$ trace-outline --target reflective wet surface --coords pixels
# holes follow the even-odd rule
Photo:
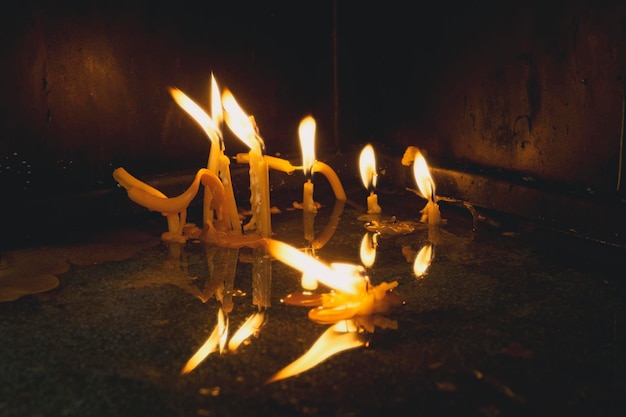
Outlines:
[[[380,193],[379,201],[384,210],[377,224],[394,225],[397,232],[378,234],[373,263],[365,269],[372,286],[397,280],[395,292],[403,302],[383,314],[356,318],[350,323],[360,329],[355,343],[297,375],[268,382],[277,373],[304,355],[332,325],[311,321],[308,306],[284,303],[285,297],[302,291],[300,271],[278,260],[260,257],[252,248],[226,249],[191,240],[183,245],[164,243],[158,238],[167,226],[161,216],[148,216],[139,223],[76,243],[2,252],[1,291],[17,286],[7,281],[19,265],[50,264],[54,268],[23,276],[56,275],[59,286],[20,297],[0,303],[0,414],[6,416],[42,415],[271,416],[464,415],[490,416],[511,415],[614,415],[624,390],[624,250],[573,239],[483,212],[476,231],[471,212],[460,206],[440,204],[445,221],[434,236],[419,220],[424,201],[409,192]],[[364,234],[373,232],[371,220],[363,217],[363,207],[350,201],[340,208],[320,197],[322,205],[312,225],[317,243],[315,254],[320,261],[361,264],[360,247]],[[303,212],[290,206],[302,195],[299,189],[292,200],[284,196],[271,220],[275,239],[302,249],[312,240],[305,238]],[[262,312],[255,333],[232,350],[228,345],[244,321]],[[424,275],[417,277],[413,271],[416,252],[433,241],[433,258]],[[223,337],[193,369],[180,372],[217,329]],[[321,284],[316,292],[329,292]],[[189,222],[198,217],[191,210]]]

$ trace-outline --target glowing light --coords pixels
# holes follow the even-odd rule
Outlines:
[[[424,245],[417,254],[414,261],[413,268],[414,273],[417,278],[423,276],[430,265],[434,256],[434,247],[431,243],[427,243],[429,244]]]
[[[367,144],[361,152],[359,160],[360,168],[360,173],[363,184],[366,189],[370,190],[376,187],[377,179],[376,163],[374,150],[371,144]]]
[[[434,201],[435,197],[435,184],[432,178],[427,164],[425,159],[423,155],[418,151],[415,156],[415,159],[413,165],[413,170],[415,178],[416,183],[421,194],[423,198],[430,201]]]
[[[240,327],[233,335],[228,343],[228,351],[236,351],[240,344],[247,340],[251,336],[255,334],[260,330],[264,323],[265,317],[263,312],[256,312],[247,318],[246,320]]]
[[[211,334],[200,348],[188,361],[183,368],[180,374],[186,374],[194,370],[201,362],[205,360],[208,355],[219,350],[222,351],[227,337],[227,320],[221,308],[218,310],[218,323]]]
[[[311,347],[306,353],[268,379],[266,383],[270,383],[296,375],[309,370],[330,357],[345,350],[352,349],[366,345],[364,338],[358,331],[358,328],[355,322],[351,320],[343,320],[329,327]]]
[[[354,273],[354,268],[347,267],[343,264],[337,264],[327,265],[293,247],[286,243],[272,239],[267,239],[267,247],[270,254],[282,262],[298,270],[303,273],[307,273],[311,277],[315,277],[317,281],[330,288],[349,294],[358,294],[363,292],[364,282],[363,277]]]
[[[225,111],[225,119],[226,123],[233,133],[250,148],[261,154],[263,153],[262,142],[256,133],[256,127],[250,118],[239,105],[232,94],[228,89],[225,89],[222,95],[222,104]]]
[[[360,257],[362,264],[366,267],[370,267],[374,264],[376,256],[377,242],[378,233],[372,233],[366,232],[361,240],[360,251]]]
[[[223,110],[222,103],[218,86],[215,77],[211,73],[211,88],[210,92],[211,98],[211,113],[212,119],[214,123],[217,128],[217,132],[221,135],[221,130],[219,129],[223,121]]]
[[[306,116],[301,122],[299,126],[299,137],[302,151],[303,169],[305,176],[309,177],[312,172],[313,165],[315,162],[315,142],[316,122],[312,116]]]
[[[219,140],[218,127],[214,120],[197,104],[178,88],[169,88],[170,93],[178,105],[190,115],[203,130],[211,141],[212,142],[218,142]]]

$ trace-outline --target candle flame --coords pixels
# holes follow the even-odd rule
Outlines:
[[[210,92],[211,102],[211,113],[212,119],[214,123],[217,128],[217,132],[221,137],[221,131],[220,127],[223,121],[223,111],[221,99],[220,92],[216,79],[212,73],[211,75],[211,88]]]
[[[377,177],[376,166],[376,162],[374,150],[371,144],[367,144],[361,152],[359,160],[360,164],[360,172],[362,181],[366,189],[370,190],[371,189],[376,188]]]
[[[222,104],[225,111],[224,120],[233,133],[250,148],[262,154],[262,146],[256,134],[255,126],[251,119],[243,110],[239,105],[232,94],[229,89],[225,89],[222,95]]]
[[[312,174],[312,168],[315,161],[315,140],[316,124],[315,119],[311,116],[307,116],[300,122],[299,129],[299,136],[301,145],[303,164],[303,169],[304,173],[307,178]]]
[[[434,256],[434,247],[432,243],[428,243],[422,247],[416,256],[414,261],[413,268],[414,273],[417,278],[423,276],[430,265]]]
[[[188,361],[182,369],[181,374],[186,374],[192,371],[203,361],[205,360],[208,355],[218,350],[222,351],[227,337],[227,324],[228,320],[225,316],[221,308],[218,310],[218,323],[211,334],[204,343],[198,350]]]
[[[425,159],[419,150],[415,156],[415,159],[413,165],[413,170],[415,178],[417,185],[422,197],[430,201],[435,201],[435,184],[432,178],[427,164]]]
[[[367,284],[356,265],[342,264],[335,264],[327,265],[308,255],[288,244],[274,239],[268,239],[267,244],[268,252],[273,256],[282,262],[306,274],[310,277],[314,277],[317,281],[330,288],[349,294],[359,294],[363,292]]]
[[[264,313],[259,311],[248,317],[244,323],[240,327],[233,335],[230,340],[228,344],[228,351],[236,351],[240,344],[260,330],[264,323],[265,318]]]
[[[168,90],[179,106],[189,114],[204,131],[209,139],[213,142],[219,141],[219,131],[215,122],[202,108],[186,95],[180,89],[172,87]]]
[[[363,237],[361,242],[360,251],[360,258],[363,265],[367,267],[371,267],[374,264],[376,256],[377,240],[377,234],[366,232]]]
[[[363,335],[358,332],[358,327],[353,320],[343,320],[329,327],[317,340],[310,348],[307,352],[290,364],[272,376],[266,383],[270,383],[296,375],[309,370],[330,357],[340,352],[366,345]]]

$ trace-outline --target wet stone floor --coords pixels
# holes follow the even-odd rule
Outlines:
[[[363,317],[357,322],[370,328],[358,334],[359,344],[320,360],[303,372],[268,383],[273,376],[307,352],[332,325],[313,322],[307,315],[312,307],[284,304],[285,296],[301,291],[301,272],[275,259],[258,264],[252,248],[226,249],[191,241],[183,245],[166,244],[158,238],[167,225],[161,216],[148,216],[142,221],[80,242],[3,252],[0,291],[9,292],[12,268],[23,268],[23,282],[59,278],[55,288],[0,303],[0,416],[417,416],[616,416],[624,396],[624,252],[618,249],[573,239],[525,224],[482,215],[475,231],[471,214],[460,206],[440,205],[445,222],[434,236],[418,223],[423,200],[409,193],[380,194],[382,219],[416,227],[410,234],[380,234],[373,264],[365,269],[372,285],[395,281],[402,304],[377,317]],[[325,241],[315,253],[320,261],[361,264],[359,248],[367,228],[361,206],[349,203],[339,210],[330,201],[323,204],[313,222],[315,236]],[[303,212],[285,205],[272,217],[274,238],[304,249]],[[187,373],[180,373],[221,322],[225,349],[217,348]],[[228,350],[229,339],[246,320],[262,311],[264,321],[236,349]],[[433,257],[425,274],[417,278],[412,266],[416,252],[434,241]]]

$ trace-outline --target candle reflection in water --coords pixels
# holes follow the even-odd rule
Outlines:
[[[354,320],[343,320],[334,324],[328,328],[310,348],[306,353],[268,379],[265,383],[272,383],[304,372],[316,366],[323,361],[336,354],[346,350],[352,349],[366,345],[367,341],[357,324]]]
[[[401,303],[397,294],[392,291],[398,285],[398,281],[384,282],[378,285],[372,285],[363,266],[354,264],[342,263],[332,263],[328,265],[300,251],[289,244],[269,238],[267,245],[270,254],[282,262],[317,279],[319,283],[331,289],[328,293],[319,294],[303,293],[295,293],[285,297],[285,303],[293,305],[318,305],[315,309],[309,310],[309,319],[319,323],[333,323],[337,321],[352,318],[359,315],[368,315],[387,312],[393,307]]]
[[[362,264],[366,267],[370,267],[374,264],[376,257],[376,251],[378,244],[378,237],[380,233],[376,231],[377,232],[366,232],[363,237],[361,241],[360,250],[360,257]]]
[[[206,290],[210,289],[212,293],[204,292],[205,296],[215,295],[216,300],[220,303],[217,315],[217,322],[212,332],[199,349],[194,353],[181,370],[181,374],[187,374],[193,370],[212,353],[217,352],[221,354],[227,351],[234,351],[249,338],[260,331],[266,320],[265,307],[269,307],[269,299],[270,283],[262,280],[269,275],[267,271],[270,262],[266,255],[261,262],[265,262],[263,266],[256,265],[256,259],[252,270],[263,268],[252,273],[258,274],[258,279],[253,279],[252,302],[260,309],[248,317],[229,339],[229,328],[230,322],[229,315],[233,309],[233,302],[232,298],[236,293],[234,289],[234,282],[239,253],[238,249],[227,248],[211,246],[207,246],[205,250],[209,274],[209,281],[205,287]],[[202,302],[206,302],[209,298],[205,298]],[[237,295],[246,295],[244,292]]]
[[[434,246],[432,243],[426,243],[415,256],[413,264],[413,269],[414,275],[418,278],[423,277],[427,270],[430,266],[435,255]]]
[[[368,345],[368,333],[373,333],[376,326],[383,328],[397,328],[397,323],[380,315],[403,303],[393,289],[397,286],[397,282],[388,283],[384,282],[376,286],[371,285],[363,267],[358,265],[339,263],[325,264],[299,251],[286,243],[275,240],[268,240],[268,250],[273,256],[303,273],[317,278],[330,288],[329,293],[315,294],[307,291],[289,294],[284,300],[286,304],[300,306],[315,307],[309,311],[309,318],[314,322],[331,325],[304,354],[268,379],[265,383],[270,383],[296,375],[310,369],[332,356],[343,351]]]

